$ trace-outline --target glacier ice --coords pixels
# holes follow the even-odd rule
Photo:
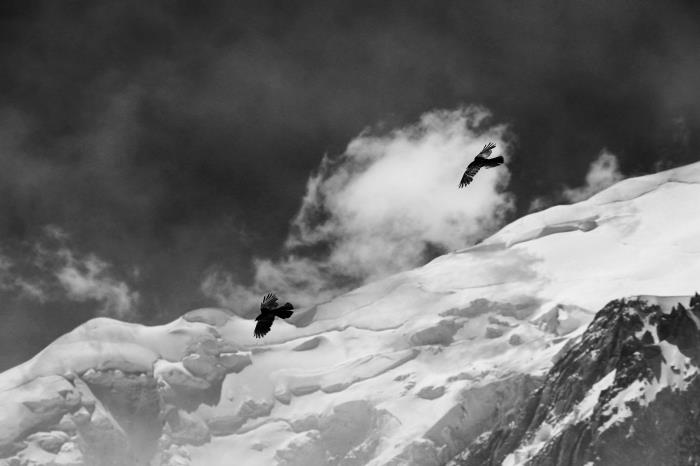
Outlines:
[[[510,412],[525,395],[518,388],[544,374],[567,341],[579,337],[596,312],[610,300],[628,295],[685,296],[695,293],[700,272],[700,163],[665,172],[623,181],[581,203],[553,207],[517,220],[476,246],[441,256],[424,266],[374,282],[308,310],[299,310],[297,320],[284,322],[262,341],[252,338],[253,323],[218,309],[197,309],[169,324],[150,327],[103,318],[92,320],[56,340],[34,358],[0,375],[0,450],[7,458],[21,455],[75,461],[86,433],[70,431],[69,423],[97,422],[109,430],[114,445],[130,440],[129,431],[145,424],[128,425],[137,413],[127,400],[139,400],[158,412],[167,427],[151,447],[164,465],[229,466],[232,457],[246,465],[307,464],[427,465],[444,463]],[[109,395],[108,386],[131,395]],[[76,387],[85,382],[90,393]]]

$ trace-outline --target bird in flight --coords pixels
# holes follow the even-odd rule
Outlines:
[[[474,177],[482,167],[489,168],[495,167],[504,163],[504,160],[502,156],[498,156],[491,159],[487,158],[491,155],[492,151],[496,146],[493,142],[488,142],[481,151],[467,167],[460,181],[459,188],[465,187],[471,183]]]
[[[277,306],[278,299],[273,293],[269,293],[263,297],[260,307],[260,313],[256,318],[257,323],[254,330],[254,336],[257,338],[261,338],[269,332],[276,316],[285,319],[292,317],[294,306],[288,302],[281,306]]]

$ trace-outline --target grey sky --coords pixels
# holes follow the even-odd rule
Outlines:
[[[513,137],[510,189],[517,205],[510,217],[524,214],[535,199],[555,198],[566,187],[583,186],[589,165],[605,149],[617,155],[622,176],[640,174],[697,160],[700,119],[700,11],[694,2],[608,1],[593,2],[429,1],[359,2],[238,1],[234,2],[9,2],[0,5],[0,252],[13,264],[0,290],[3,323],[0,344],[0,369],[24,359],[60,334],[101,310],[97,303],[71,299],[57,273],[67,268],[60,251],[70,250],[82,271],[73,283],[94,283],[86,297],[125,285],[138,295],[137,321],[163,322],[195,306],[213,304],[200,290],[201,281],[212,269],[223,268],[243,284],[252,281],[251,257],[278,257],[311,175],[326,154],[338,154],[367,126],[378,132],[411,123],[427,111],[479,104],[489,108],[497,122],[507,124]],[[27,297],[12,276],[44,284],[46,300]],[[110,266],[89,273],[97,258]],[[60,229],[65,239],[47,233],[47,226]]]

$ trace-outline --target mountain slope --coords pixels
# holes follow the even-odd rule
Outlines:
[[[141,462],[155,452],[162,464],[228,465],[233,457],[247,465],[383,464],[406,465],[442,465],[512,413],[550,370],[553,358],[569,340],[580,336],[597,311],[615,298],[637,295],[691,296],[699,286],[700,262],[700,163],[652,175],[625,180],[581,203],[550,208],[515,221],[479,245],[437,258],[425,266],[365,286],[323,304],[296,313],[289,322],[278,321],[263,342],[253,339],[253,323],[213,309],[198,310],[167,326],[147,328],[104,319],[91,321],[50,345],[34,359],[0,375],[0,385],[5,401],[0,410],[33,421],[17,429],[0,420],[0,452],[23,459],[46,453],[32,437],[25,445],[16,443],[32,432],[54,433],[62,415],[73,416],[87,406],[108,419],[117,442],[134,442],[130,430],[154,431],[147,438],[157,438],[139,449]],[[41,387],[39,399],[63,400],[48,417],[24,408],[34,386]],[[161,424],[134,419],[130,401],[144,399]],[[61,444],[80,450],[91,430],[61,431],[70,437]],[[131,397],[118,396],[123,385]],[[120,376],[131,382],[118,384]]]
[[[697,435],[697,422],[700,411],[700,294],[689,301],[679,303],[672,308],[655,303],[653,299],[612,301],[601,311],[579,340],[558,359],[539,388],[531,395],[518,414],[507,420],[470,447],[453,465],[573,465],[695,465],[700,463],[700,440]]]

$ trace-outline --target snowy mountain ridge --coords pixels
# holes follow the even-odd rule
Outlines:
[[[31,360],[0,375],[0,458],[8,464],[112,464],[229,465],[232,457],[246,465],[443,465],[508,418],[546,378],[555,357],[580,339],[596,312],[612,300],[627,296],[662,296],[655,301],[668,309],[700,288],[696,278],[700,273],[700,162],[669,171],[623,181],[580,203],[552,208],[520,218],[476,246],[439,257],[425,266],[369,284],[324,304],[296,312],[289,323],[278,321],[262,343],[252,338],[253,323],[217,309],[198,309],[167,325],[147,327],[102,318],[91,320],[53,343]],[[595,397],[606,390],[608,371],[578,408],[577,420],[586,419]]]
[[[658,304],[639,299],[613,301],[600,311],[580,339],[571,340],[573,344],[555,362],[542,384],[523,404],[519,412],[497,426],[451,463],[464,466],[494,464],[509,466],[524,464],[533,466],[555,464],[578,465],[694,465],[700,463],[700,440],[697,436],[698,396],[700,389],[700,329],[698,318],[700,314],[700,295],[696,295],[685,304],[680,303],[670,309]]]

